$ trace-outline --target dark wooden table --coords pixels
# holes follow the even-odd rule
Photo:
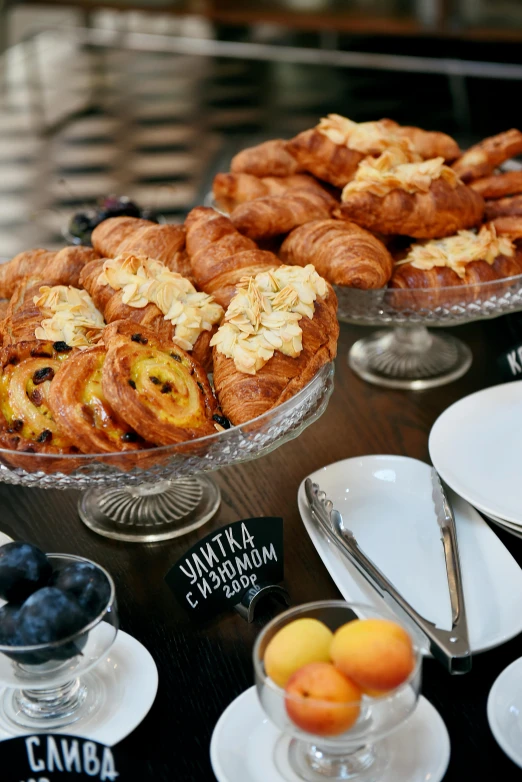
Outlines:
[[[253,683],[251,651],[260,624],[249,625],[234,612],[203,626],[195,626],[179,608],[163,579],[170,566],[198,539],[219,526],[237,519],[262,515],[281,515],[285,522],[285,578],[294,605],[317,599],[336,598],[340,596],[305,532],[297,508],[296,495],[301,479],[317,468],[340,459],[371,453],[400,454],[428,461],[428,435],[433,422],[448,405],[467,394],[496,382],[494,374],[494,350],[499,348],[500,322],[480,322],[455,331],[473,350],[474,366],[459,382],[427,392],[401,392],[377,388],[360,381],[348,368],[346,358],[351,343],[366,331],[361,328],[342,325],[333,396],[325,415],[302,435],[261,460],[221,471],[215,476],[222,490],[222,507],[214,520],[196,533],[172,542],[148,545],[113,542],[89,531],[79,520],[76,509],[78,493],[0,486],[0,528],[20,539],[27,539],[47,550],[83,554],[107,567],[116,580],[122,628],[140,640],[151,651],[159,670],[159,692],[151,711],[137,730],[121,744],[133,752],[138,747],[147,759],[146,782],[208,782],[213,779],[209,758],[209,742],[214,725],[227,704]],[[503,754],[489,731],[485,704],[493,681],[506,666],[522,654],[522,635],[501,647],[476,657],[471,674],[451,678],[434,660],[425,660],[422,692],[441,713],[451,737],[451,760],[445,779],[449,782],[477,779],[520,780],[522,772]],[[522,541],[494,529],[522,565]]]

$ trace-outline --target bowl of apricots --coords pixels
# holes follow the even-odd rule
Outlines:
[[[415,709],[420,691],[422,658],[407,629],[398,622],[368,606],[336,601],[321,601],[300,606],[281,613],[265,627],[257,639],[254,649],[254,664],[258,697],[266,715],[282,732],[288,745],[285,761],[299,779],[315,782],[319,780],[351,780],[359,782],[376,782],[384,775],[387,763],[386,738],[402,726]]]

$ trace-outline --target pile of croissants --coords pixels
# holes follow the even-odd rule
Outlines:
[[[225,212],[242,235],[275,250],[283,263],[304,265],[312,263],[320,274],[333,285],[364,289],[399,288],[432,290],[459,286],[464,301],[476,295],[476,289],[465,287],[522,274],[522,252],[516,242],[522,238],[522,170],[499,171],[498,166],[522,152],[522,132],[513,129],[488,138],[462,153],[456,141],[444,133],[403,126],[389,119],[357,123],[334,113],[289,141],[276,139],[242,151],[233,158],[229,173],[217,173],[212,186],[216,205]]]

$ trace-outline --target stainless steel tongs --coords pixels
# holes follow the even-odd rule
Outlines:
[[[443,486],[436,471],[432,469],[433,498],[444,549],[452,614],[452,630],[442,630],[419,614],[360,548],[352,532],[344,526],[342,517],[318,486],[309,479],[305,480],[305,492],[309,508],[313,518],[323,532],[357,569],[392,609],[405,613],[427,638],[430,651],[452,674],[467,673],[471,668],[472,660],[468,637],[465,607],[454,517]]]

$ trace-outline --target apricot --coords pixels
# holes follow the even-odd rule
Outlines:
[[[415,660],[411,638],[405,630],[394,622],[382,619],[365,619],[352,621],[342,626],[335,632],[330,649],[331,658],[337,668],[344,674],[349,677],[368,695],[378,696],[396,688],[408,678],[414,668]]]
[[[357,720],[360,710],[361,691],[357,686],[334,667],[331,663],[318,662],[305,665],[293,674],[286,685],[285,705],[288,716],[302,730],[320,736],[331,736],[341,734],[350,728]]]
[[[265,670],[268,676],[279,686],[284,688],[293,673],[308,663],[330,661],[330,650],[333,634],[326,625],[316,619],[308,618],[301,618],[291,622],[278,631],[270,641],[265,651],[264,658]]]

